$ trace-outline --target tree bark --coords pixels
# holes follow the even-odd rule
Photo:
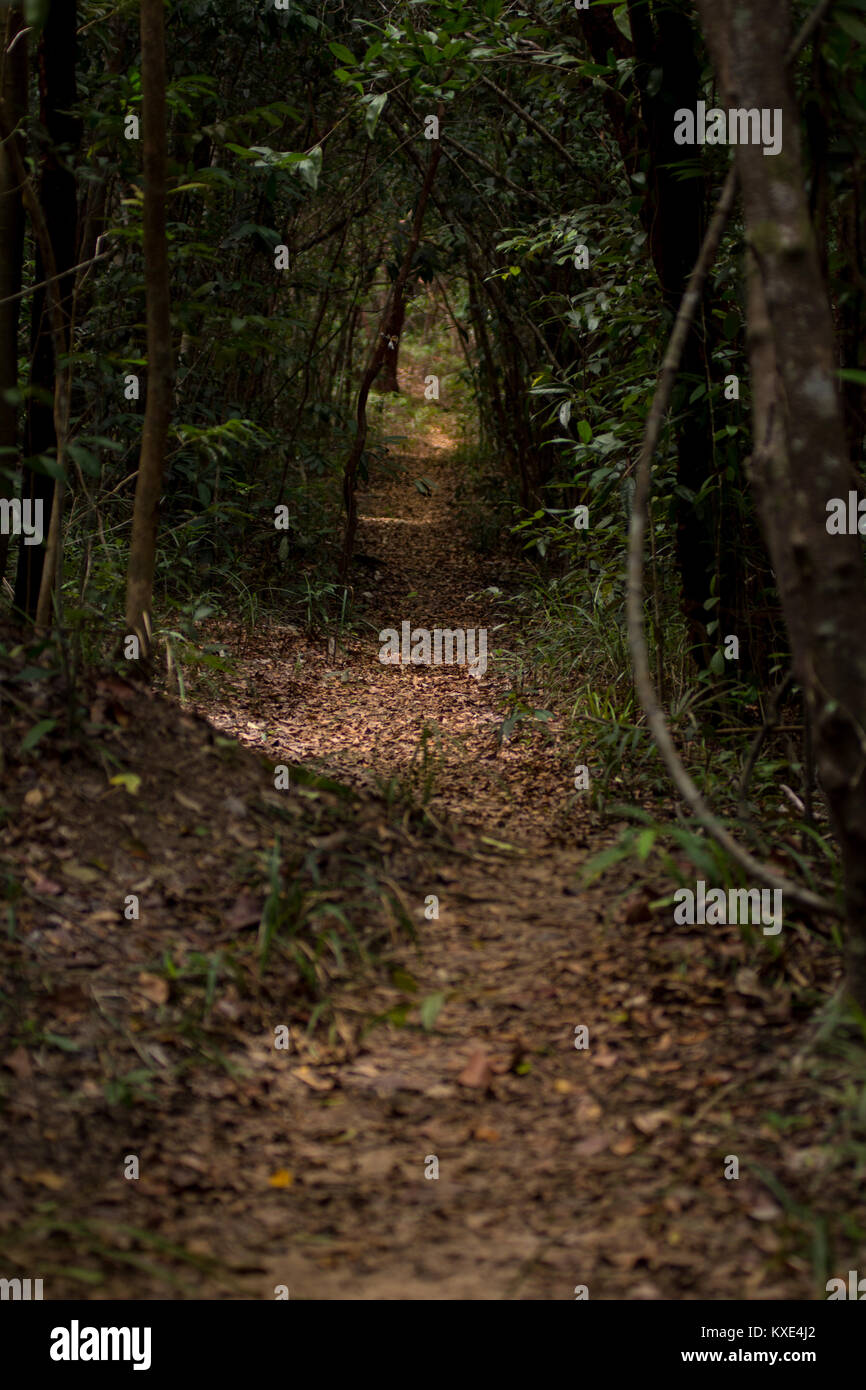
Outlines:
[[[63,320],[63,351],[67,352],[74,277],[66,272],[75,264],[77,244],[77,195],[75,178],[66,161],[80,143],[81,121],[71,113],[77,101],[76,70],[77,3],[72,0],[65,4],[51,4],[37,50],[40,98],[40,119],[49,139],[40,157],[39,199],[50,240]],[[45,287],[32,295],[30,384],[50,396],[55,392],[58,365],[50,293]],[[36,619],[48,546],[44,544],[20,547],[15,590],[15,607],[30,618]],[[26,420],[26,453],[29,458],[56,453],[58,446],[54,408],[44,400],[29,399]],[[54,512],[55,478],[25,468],[21,498],[41,503],[46,524]],[[38,284],[53,272],[37,237],[34,278]],[[47,585],[50,590],[54,575],[47,575]]]
[[[146,671],[151,661],[151,620],[159,503],[163,482],[165,447],[172,409],[173,361],[171,342],[170,292],[166,226],[166,68],[163,0],[140,0],[140,24],[142,63],[142,122],[144,186],[143,234],[146,280],[147,358],[147,395],[134,507],[127,577],[126,610],[127,633],[139,638],[139,667]]]
[[[834,498],[848,499],[851,474],[843,412],[836,386],[833,325],[811,227],[801,159],[799,116],[786,58],[790,37],[789,1],[696,0],[725,106],[782,111],[783,148],[777,156],[766,157],[760,145],[738,144],[735,155],[744,201],[748,264],[748,344],[752,376],[754,446],[749,471],[776,578],[791,645],[793,669],[811,715],[816,762],[842,856],[847,924],[847,979],[850,996],[866,1011],[866,650],[861,639],[866,626],[866,581],[860,535],[828,534],[828,503]]]
[[[14,163],[4,145],[0,145],[0,299],[5,301],[19,293],[21,286],[24,220],[22,195]],[[0,304],[0,470],[14,470],[17,445],[18,407],[6,401],[5,394],[18,386],[18,341],[19,299]],[[25,113],[27,100],[27,41],[21,9],[13,5],[7,12],[2,65],[2,98],[8,123],[14,128]],[[5,576],[10,537],[0,534],[0,581]],[[11,498],[14,493],[13,481],[0,471],[0,498]],[[20,134],[11,137],[22,147]]]
[[[399,393],[398,368],[400,339],[405,319],[405,303],[402,289],[399,296],[395,295],[391,306],[392,310],[389,321],[389,335],[384,356],[384,369],[379,389],[384,393]]]

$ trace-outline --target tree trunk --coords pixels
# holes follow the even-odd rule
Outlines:
[[[786,59],[790,36],[789,1],[697,0],[725,107],[781,110],[783,147],[777,156],[765,156],[760,145],[738,144],[735,155],[743,195],[748,253],[748,343],[752,375],[754,448],[749,470],[774,569],[790,640],[794,673],[804,691],[812,723],[816,762],[842,855],[848,935],[848,990],[861,1009],[866,1010],[866,651],[861,638],[866,626],[866,585],[860,536],[828,533],[828,504],[834,497],[848,501],[851,473],[842,408],[836,387],[833,326],[810,223],[800,151],[799,115]]]
[[[405,304],[402,290],[398,296],[395,292],[389,323],[389,334],[384,359],[384,368],[379,390],[384,393],[399,393],[398,372],[399,347],[405,316]]]
[[[143,233],[146,282],[147,352],[147,395],[134,507],[127,578],[126,611],[127,633],[138,637],[141,669],[148,669],[151,652],[151,616],[159,501],[162,488],[166,439],[171,416],[173,365],[171,342],[170,293],[166,227],[166,72],[163,0],[140,0],[140,21],[142,64],[142,120],[144,187]]]
[[[74,264],[77,245],[77,200],[75,176],[68,166],[69,154],[77,149],[81,134],[81,120],[70,114],[77,101],[75,61],[76,57],[77,4],[71,0],[67,3],[51,5],[38,47],[40,118],[49,140],[40,157],[41,170],[38,194],[52,248],[63,319],[64,352],[67,348],[74,277],[65,273]],[[45,288],[35,291],[32,301],[30,385],[53,397],[58,367],[49,298]],[[20,546],[15,591],[15,606],[30,618],[36,618],[47,548],[44,544]],[[53,406],[45,400],[30,399],[27,406],[26,431],[26,456],[55,455],[58,444]],[[46,528],[52,515],[55,491],[55,478],[25,468],[21,497],[41,504]],[[34,278],[38,284],[50,273],[37,238]]]
[[[14,483],[5,473],[14,471],[17,444],[17,406],[6,402],[5,394],[18,386],[18,341],[19,299],[0,304],[0,499],[14,496]],[[24,219],[21,192],[13,162],[4,146],[0,144],[0,301],[18,294],[21,288]],[[27,93],[27,41],[21,9],[10,6],[5,27],[2,96],[7,122],[14,128],[26,111]],[[0,534],[0,581],[5,576],[10,536]],[[22,145],[21,137],[15,134],[14,139]]]

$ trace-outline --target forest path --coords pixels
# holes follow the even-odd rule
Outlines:
[[[538,725],[530,736],[522,723],[513,737],[501,744],[499,730],[506,712],[501,697],[511,684],[493,650],[504,640],[508,609],[494,592],[508,582],[509,561],[475,554],[464,536],[458,487],[464,475],[454,458],[456,417],[438,409],[435,422],[409,434],[407,452],[394,452],[390,468],[359,495],[358,559],[351,569],[357,620],[364,634],[337,632],[331,652],[326,641],[305,642],[295,626],[268,628],[265,637],[244,638],[241,666],[247,687],[243,702],[251,716],[244,728],[237,713],[199,703],[213,723],[268,751],[335,775],[361,789],[377,792],[393,778],[436,812],[458,817],[463,825],[549,843],[557,825],[568,845],[582,844],[577,794],[550,731]],[[405,621],[414,629],[487,629],[487,674],[476,680],[465,665],[380,663],[380,631],[400,630]],[[417,372],[401,374],[404,386],[423,396]],[[432,482],[432,495],[424,495],[413,485],[415,480]]]
[[[497,748],[504,680],[490,644],[488,673],[478,681],[460,666],[393,666],[378,662],[380,629],[496,626],[489,596],[477,596],[502,570],[473,556],[460,534],[448,417],[413,443],[410,474],[379,483],[362,494],[358,549],[383,562],[357,585],[370,636],[345,638],[332,660],[293,631],[266,634],[241,661],[248,692],[231,711],[205,709],[212,722],[279,760],[303,762],[371,791],[395,777],[451,822],[452,843],[408,866],[395,851],[393,873],[419,931],[417,945],[397,936],[388,958],[402,968],[397,987],[346,988],[335,995],[335,1010],[403,1018],[409,1005],[437,995],[442,1008],[427,1032],[414,1015],[375,1027],[341,1060],[296,1067],[280,1089],[282,1119],[258,1125],[254,1148],[248,1124],[220,1105],[208,1122],[212,1138],[233,1170],[261,1166],[262,1152],[289,1188],[243,1204],[245,1213],[205,1248],[234,1247],[233,1265],[252,1272],[257,1296],[282,1283],[298,1298],[572,1298],[579,1284],[594,1298],[760,1298],[810,1296],[808,1263],[795,1254],[779,1275],[783,1238],[767,1224],[782,1214],[753,1176],[725,1182],[723,1155],[753,1150],[762,1088],[751,1047],[767,1020],[734,999],[720,977],[747,958],[735,929],[720,931],[714,960],[694,933],[632,907],[626,924],[622,899],[634,882],[627,867],[586,890],[577,885],[587,846],[597,851],[614,837],[589,832],[557,745],[539,732]],[[411,482],[419,474],[434,483],[433,496],[422,496]],[[427,783],[421,743],[425,723],[437,729],[428,739]],[[424,902],[438,897],[439,920],[424,920]],[[763,1125],[762,1145],[774,1151],[780,1137]],[[589,1029],[589,1048],[576,1048],[575,1029]],[[203,1226],[187,1218],[179,1234],[200,1235]],[[436,1159],[439,1179],[424,1176]]]
[[[2,871],[19,888],[7,911],[6,1033],[0,1052],[5,1161],[0,1168],[0,1257],[5,1272],[47,1277],[45,1297],[273,1299],[281,1287],[296,1299],[571,1299],[582,1285],[592,1298],[814,1298],[827,1274],[826,1212],[841,1210],[852,1149],[828,1144],[839,1128],[834,1093],[789,1063],[804,1034],[803,991],[825,989],[829,957],[794,923],[778,960],[734,927],[683,927],[649,904],[671,891],[665,872],[627,859],[586,887],[580,869],[617,836],[617,824],[593,822],[551,722],[520,725],[500,749],[509,629],[490,635],[487,673],[478,681],[462,666],[399,666],[378,661],[382,629],[496,627],[509,609],[487,590],[512,584],[503,562],[478,558],[463,541],[447,413],[413,438],[407,474],[390,473],[361,496],[360,548],[383,563],[355,567],[360,624],[333,651],[286,624],[224,634],[237,660],[218,693],[195,692],[205,719],[108,671],[87,678],[85,738],[63,734],[63,672],[37,682],[32,711],[57,718],[35,757],[20,749],[34,714],[21,701],[9,736]],[[20,679],[27,653],[0,654],[0,678]],[[373,960],[345,959],[352,922]],[[276,789],[274,765],[293,764],[292,785]],[[353,791],[305,774],[303,765],[334,774]],[[839,1270],[857,1267],[857,1252],[834,1250]],[[724,1176],[730,1154],[741,1163],[737,1182]],[[420,474],[435,486],[426,498],[412,484]],[[274,1046],[281,1026],[290,1030],[288,1050]]]

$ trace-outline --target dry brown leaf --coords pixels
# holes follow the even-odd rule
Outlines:
[[[98,871],[88,866],[71,863],[63,863],[60,870],[65,876],[83,884],[92,884],[98,881],[101,876]]]
[[[319,1091],[328,1091],[334,1088],[334,1081],[327,1077],[317,1075],[308,1065],[293,1069],[292,1074],[312,1089]]]
[[[248,893],[241,893],[235,903],[225,914],[224,921],[229,928],[236,930],[260,925],[263,907],[263,899]]]
[[[633,1124],[644,1135],[651,1136],[660,1128],[671,1120],[671,1111],[660,1109],[641,1113],[633,1118]]]
[[[54,1191],[62,1189],[66,1184],[66,1178],[48,1170],[38,1170],[28,1177],[28,1181],[39,1184],[49,1189]]]
[[[23,1047],[19,1046],[3,1058],[3,1065],[23,1081],[29,1080],[32,1076],[32,1063],[29,1052]]]
[[[752,1219],[759,1221],[775,1221],[782,1215],[782,1211],[780,1207],[768,1197],[760,1198],[754,1206],[749,1209],[749,1214]]]
[[[493,1073],[490,1063],[490,1058],[484,1049],[480,1048],[474,1051],[463,1069],[457,1078],[457,1082],[462,1085],[475,1088],[489,1088],[493,1078]]]
[[[606,1069],[613,1067],[616,1063],[618,1059],[617,1054],[605,1046],[597,1050],[590,1049],[589,1053],[590,1059],[593,1065]]]
[[[611,1135],[602,1130],[580,1141],[569,1149],[571,1153],[580,1157],[593,1157],[603,1152],[609,1146]]]
[[[582,1096],[577,1104],[575,1114],[576,1123],[581,1127],[585,1127],[594,1123],[602,1116],[602,1106],[590,1096]]]
[[[162,1005],[166,1003],[170,994],[170,984],[164,977],[154,975],[143,971],[137,978],[138,991],[150,1002],[156,1005]]]

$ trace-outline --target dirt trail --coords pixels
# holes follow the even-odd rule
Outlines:
[[[443,412],[442,425],[412,440],[412,454],[396,456],[407,472],[364,491],[360,497],[357,549],[363,560],[352,568],[358,620],[368,628],[364,637],[338,633],[330,656],[325,643],[314,646],[299,639],[295,629],[270,629],[243,666],[248,680],[246,742],[328,771],[363,789],[376,790],[393,777],[429,786],[432,809],[458,817],[463,824],[549,841],[559,824],[574,845],[574,796],[571,780],[553,741],[540,732],[529,756],[518,738],[501,746],[498,733],[504,717],[501,696],[511,683],[493,649],[507,639],[507,607],[492,593],[508,574],[507,561],[478,558],[465,543],[456,496],[460,474],[453,460],[453,435],[447,432],[451,419]],[[488,672],[478,681],[459,665],[382,664],[378,659],[380,630],[400,630],[405,620],[414,628],[487,629]],[[218,727],[237,733],[239,710],[221,712],[205,704],[199,706]],[[412,481],[423,476],[435,484],[432,496],[421,495]]]
[[[671,884],[627,863],[583,889],[578,870],[617,833],[593,823],[574,787],[566,751],[539,729],[499,746],[510,634],[490,586],[509,587],[501,562],[477,560],[462,538],[447,415],[438,429],[413,443],[409,471],[362,494],[359,551],[381,561],[354,571],[365,635],[345,637],[332,655],[295,628],[259,628],[241,648],[236,677],[199,712],[265,757],[252,757],[195,717],[111,675],[96,676],[89,692],[92,749],[51,737],[10,776],[4,835],[22,893],[8,941],[12,1042],[0,1049],[0,1091],[7,1125],[0,1182],[0,1249],[6,1268],[47,1275],[46,1297],[139,1298],[272,1298],[280,1285],[296,1298],[569,1299],[584,1285],[591,1298],[815,1298],[827,1273],[812,1262],[819,1213],[846,1210],[851,1147],[832,1157],[833,1095],[788,1066],[805,1030],[796,1002],[806,987],[825,992],[836,960],[793,927],[779,964],[743,941],[737,928],[689,929],[648,908]],[[294,941],[284,947],[292,972],[258,971],[258,943],[271,858],[280,834],[313,907],[366,913],[392,971],[347,972],[332,994],[334,1028],[305,1033],[311,998],[299,993]],[[378,662],[380,630],[412,627],[490,628],[487,675],[478,681],[462,666],[402,666]],[[298,787],[276,793],[272,767],[282,761],[319,767],[369,794],[400,783],[442,828],[420,830],[400,798]],[[381,883],[403,904],[417,940],[388,919]],[[62,701],[60,681],[39,681],[33,708]],[[275,1024],[293,1028],[289,1052],[274,1049]],[[858,1253],[836,1248],[838,1270],[856,1267]],[[138,920],[123,916],[130,892],[141,897]],[[127,1155],[140,1159],[139,1179],[127,1181]],[[730,1154],[740,1160],[739,1180],[724,1177]],[[412,485],[420,474],[435,484],[428,498]]]
[[[388,666],[377,661],[380,628],[495,626],[491,597],[471,598],[499,576],[496,565],[473,558],[459,533],[447,415],[442,430],[416,442],[409,477],[373,488],[362,496],[358,549],[383,563],[358,581],[370,637],[346,642],[333,664],[290,635],[285,652],[269,648],[250,664],[255,691],[244,736],[277,755],[320,766],[364,788],[410,772],[426,721],[442,732],[430,809],[457,819],[463,853],[432,855],[409,903],[419,929],[419,950],[407,942],[394,952],[417,983],[418,995],[446,996],[433,1031],[377,1027],[354,1058],[316,1074],[322,1097],[300,1080],[287,1096],[285,1130],[272,1136],[294,1178],[285,1225],[274,1212],[250,1242],[267,1281],[288,1283],[294,1296],[352,1298],[572,1298],[578,1284],[600,1297],[811,1297],[809,1264],[774,1223],[782,1214],[747,1168],[758,1150],[771,1170],[790,1162],[791,1146],[754,1117],[779,1068],[771,1057],[764,1083],[751,1046],[773,1047],[773,1027],[747,997],[730,996],[727,978],[747,958],[734,928],[709,944],[667,921],[623,922],[622,898],[631,886],[629,874],[586,891],[576,877],[589,839],[556,741],[496,747],[504,678],[491,651],[488,674],[478,682],[459,666]],[[724,1181],[724,1155],[738,1153],[746,1171],[738,1182]],[[419,495],[410,479],[422,473],[436,484],[432,497]],[[431,893],[439,899],[439,920],[424,921],[423,904]],[[285,685],[289,654],[304,675]],[[782,1016],[774,1028],[782,1048],[791,1023]],[[238,731],[238,710],[213,722]],[[574,1046],[580,1026],[589,1029],[589,1048]],[[805,1085],[788,1103],[809,1103]],[[434,1157],[439,1179],[424,1177]]]

